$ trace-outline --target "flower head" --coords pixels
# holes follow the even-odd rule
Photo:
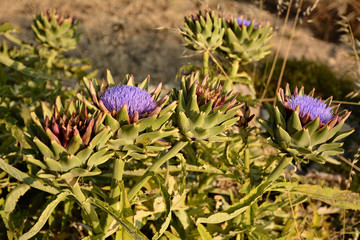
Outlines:
[[[239,18],[235,18],[237,22],[240,26],[244,26],[249,27],[252,22],[251,20],[248,20],[241,17],[237,17]],[[258,24],[254,22],[254,26],[257,27],[258,25]]]
[[[302,86],[299,90],[297,86],[292,94],[288,83],[285,89],[280,88],[277,94],[277,101],[275,106],[265,103],[269,116],[268,120],[259,119],[260,124],[268,131],[262,136],[269,137],[270,143],[280,151],[291,156],[298,162],[307,162],[310,160],[322,163],[327,161],[334,162],[331,156],[343,153],[342,147],[343,143],[339,141],[352,133],[354,129],[341,129],[346,119],[349,117],[350,113],[346,110],[338,112],[339,105],[331,106],[332,99],[331,97],[323,101],[318,98],[314,98],[314,90],[306,95]]]
[[[324,101],[320,99],[313,97],[314,93],[313,89],[308,95],[304,94],[304,90],[303,86],[300,90],[296,87],[292,96],[288,85],[286,86],[286,94],[283,89],[279,89],[278,97],[286,111],[286,119],[289,119],[293,112],[297,111],[300,119],[303,126],[313,121],[317,118],[319,118],[319,128],[323,128],[324,126],[328,126],[332,128],[344,120],[347,119],[351,112],[346,111],[342,114],[338,114],[338,112],[340,105],[331,106],[332,97]]]
[[[320,100],[307,95],[300,96],[298,95],[293,95],[288,98],[289,107],[290,106],[294,111],[299,105],[299,113],[301,117],[303,117],[308,114],[309,114],[310,120],[313,120],[319,117],[321,122],[325,124],[331,120],[334,116],[332,112],[330,107]]]
[[[126,104],[129,116],[132,117],[138,111],[140,117],[145,113],[153,111],[157,106],[156,102],[155,102],[150,94],[146,91],[134,86],[115,86],[107,89],[105,91],[100,98],[105,106],[109,112],[115,111],[116,113]]]

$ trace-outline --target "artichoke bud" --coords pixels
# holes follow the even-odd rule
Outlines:
[[[185,18],[184,28],[181,31],[183,37],[186,42],[186,47],[192,50],[199,51],[204,51],[205,49],[211,52],[217,48],[221,46],[225,29],[222,27],[221,18],[215,15],[215,12],[210,10],[206,10],[203,14],[200,10],[198,13]]]
[[[44,118],[41,121],[34,112],[30,114],[34,123],[29,128],[29,133],[24,134],[32,147],[32,154],[27,155],[27,160],[43,169],[38,172],[39,177],[49,178],[54,178],[59,177],[64,179],[82,176],[90,176],[100,174],[100,170],[96,166],[105,162],[112,157],[113,153],[109,152],[109,148],[105,145],[112,135],[111,128],[103,125],[104,118],[104,114],[99,111],[90,114],[82,101],[72,99],[64,108],[60,98],[58,96],[55,103],[51,111],[43,102],[42,105]]]
[[[249,124],[250,121],[254,118],[255,114],[251,114],[250,108],[248,104],[246,102],[240,109],[238,113],[239,117],[238,126],[241,127],[247,128]]]
[[[78,23],[74,17],[60,15],[55,9],[51,9],[42,12],[34,16],[33,22],[32,29],[38,42],[50,48],[54,49],[58,51],[67,51],[73,49],[75,49],[79,39],[80,33],[76,31]]]
[[[225,131],[235,124],[239,119],[238,112],[242,104],[238,102],[236,98],[237,94],[230,93],[223,93],[219,82],[210,83],[207,75],[200,83],[199,78],[199,72],[190,74],[190,76],[183,76],[181,80],[181,90],[174,92],[174,98],[178,99],[178,104],[175,115],[175,121],[184,136],[191,139],[209,139],[217,136]]]
[[[222,19],[222,25],[225,30],[224,39],[223,43],[218,49],[219,52],[232,61],[237,60],[242,64],[246,64],[251,62],[260,60],[270,53],[271,45],[268,43],[272,36],[272,29],[269,22],[265,23],[256,23],[255,20],[248,20],[242,17],[238,18]]]
[[[341,140],[355,131],[352,129],[340,130],[344,123],[351,113],[346,110],[339,112],[339,105],[331,106],[332,96],[324,101],[318,98],[314,98],[314,89],[308,95],[304,94],[304,88],[295,88],[294,92],[292,95],[288,84],[285,90],[280,89],[277,95],[276,107],[266,104],[266,107],[270,117],[266,120],[258,119],[261,124],[268,132],[264,135],[269,138],[271,144],[277,148],[282,152],[292,155],[298,161],[302,161],[307,162],[311,160],[321,163],[328,161],[335,163],[336,161],[330,156],[343,153]]]
[[[166,127],[166,123],[168,122],[176,107],[176,101],[169,103],[169,96],[167,95],[160,97],[162,87],[162,83],[151,93],[147,92],[150,78],[148,77],[140,84],[135,84],[133,75],[127,75],[122,84],[115,85],[113,77],[108,69],[106,82],[104,79],[99,85],[95,79],[91,80],[84,78],[84,82],[90,94],[92,101],[82,100],[92,109],[97,109],[101,111],[105,114],[105,125],[110,126],[115,136],[109,142],[110,147],[117,151],[120,157],[129,157],[141,159],[157,155],[159,151],[169,148],[171,146],[163,143],[161,139],[175,134],[177,130]]]

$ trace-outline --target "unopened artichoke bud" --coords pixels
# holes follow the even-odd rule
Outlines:
[[[238,122],[238,126],[241,127],[247,128],[249,124],[250,121],[254,118],[255,114],[251,114],[250,108],[248,104],[246,102],[240,109],[239,114],[238,112],[239,117],[240,117]]]
[[[95,79],[91,80],[84,78],[84,82],[91,96],[91,102],[84,99],[84,102],[91,108],[98,109],[105,113],[105,125],[110,126],[115,135],[108,143],[117,151],[120,156],[124,157],[128,156],[137,159],[142,159],[151,156],[156,156],[158,152],[170,147],[170,145],[165,143],[161,140],[176,133],[176,129],[167,128],[166,124],[175,110],[176,104],[176,100],[168,104],[169,96],[160,97],[162,86],[161,84],[150,94],[147,90],[149,82],[149,77],[144,80],[140,85],[136,86],[135,85],[133,76],[127,75],[123,83],[116,86],[109,70],[107,73],[107,81],[103,80],[99,85]]]
[[[203,14],[200,10],[199,13],[185,18],[184,28],[182,32],[181,32],[186,42],[186,47],[193,50],[201,52],[202,51],[207,50],[211,52],[220,47],[223,41],[223,37],[225,30],[222,26],[221,18],[215,15],[214,11],[206,10]]]
[[[73,17],[65,16],[60,15],[55,9],[49,9],[51,10],[44,11],[34,16],[32,28],[38,42],[50,48],[60,51],[67,51],[76,48],[77,43],[79,39],[80,34],[77,29],[78,22]]]
[[[242,104],[238,102],[236,98],[237,94],[230,93],[223,93],[219,82],[209,83],[207,75],[200,84],[199,79],[199,72],[193,73],[189,76],[183,76],[181,80],[181,89],[174,94],[174,97],[178,100],[178,104],[175,115],[175,121],[183,135],[191,139],[210,139],[224,132],[236,123],[239,119],[238,112]]]
[[[55,104],[51,111],[43,102],[42,104],[44,117],[41,121],[34,112],[30,114],[34,123],[29,128],[29,133],[26,133],[27,140],[31,145],[33,151],[26,158],[29,162],[38,166],[42,169],[38,173],[39,177],[50,178],[70,178],[82,176],[89,176],[96,175],[101,173],[97,166],[107,161],[113,156],[106,144],[108,140],[112,135],[111,128],[103,125],[105,115],[99,111],[90,114],[82,101],[72,99],[66,106],[63,106],[60,97],[57,97]]]
[[[314,98],[314,89],[308,95],[304,94],[304,87],[299,90],[296,86],[293,96],[291,93],[288,84],[286,90],[280,89],[277,95],[277,103],[275,107],[268,104],[266,106],[270,116],[269,120],[258,120],[267,131],[267,136],[272,144],[282,152],[292,155],[298,162],[312,160],[323,164],[326,161],[337,162],[330,156],[343,153],[342,144],[344,143],[338,142],[353,132],[353,129],[340,130],[350,113],[346,109],[338,113],[339,105],[331,106],[332,96],[324,101],[318,98]]]
[[[237,61],[241,64],[246,64],[251,62],[260,60],[270,53],[271,45],[268,43],[272,36],[272,29],[269,22],[267,23],[256,23],[255,20],[248,20],[242,17],[236,18],[223,19],[222,24],[225,29],[224,40],[222,45],[218,49],[219,52],[232,61]]]

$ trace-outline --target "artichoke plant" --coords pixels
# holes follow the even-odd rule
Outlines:
[[[31,147],[26,158],[27,161],[41,168],[37,175],[43,178],[60,178],[65,179],[83,176],[89,176],[96,175],[101,173],[97,166],[105,162],[111,158],[113,154],[109,152],[109,148],[105,146],[107,141],[111,136],[111,128],[103,125],[104,115],[100,112],[89,113],[85,105],[82,101],[72,99],[66,106],[63,106],[60,97],[57,97],[55,104],[51,111],[43,102],[42,104],[44,117],[41,121],[34,112],[30,114],[33,122],[28,131],[25,135]]]
[[[92,102],[82,97],[87,106],[92,109],[102,111],[105,115],[105,125],[110,126],[115,135],[109,142],[110,146],[117,151],[118,155],[122,158],[130,157],[136,159],[143,159],[151,156],[155,156],[161,151],[170,147],[170,145],[160,140],[177,132],[176,129],[167,128],[165,123],[169,120],[176,106],[176,100],[168,104],[169,96],[160,97],[162,87],[161,83],[151,94],[147,92],[149,81],[149,77],[144,80],[140,85],[136,86],[135,85],[133,76],[127,75],[123,83],[116,86],[109,70],[107,71],[107,81],[103,80],[99,85],[95,79],[91,80],[84,78],[84,82],[90,94]]]
[[[238,18],[222,19],[222,25],[225,30],[224,39],[223,43],[218,49],[218,51],[229,59],[237,64],[246,64],[253,61],[258,61],[265,57],[266,55],[270,54],[270,50],[271,46],[268,42],[271,38],[272,34],[272,29],[269,23],[257,23],[253,20],[249,20],[242,18]]]
[[[211,52],[213,51],[221,45],[223,41],[223,37],[225,30],[222,26],[221,20],[222,19],[215,15],[214,11],[207,10],[204,14],[200,10],[199,13],[185,18],[184,29],[182,32],[182,34],[186,42],[186,47],[190,49],[202,52],[206,49]]]
[[[49,9],[51,10],[44,11],[34,17],[33,22],[32,29],[35,35],[38,42],[50,48],[54,49],[58,51],[66,51],[71,49],[75,49],[80,35],[77,31],[77,22],[74,17],[64,16],[60,15],[55,9]]]
[[[174,92],[174,97],[178,100],[178,104],[175,116],[175,120],[182,134],[189,139],[209,139],[222,133],[235,124],[239,119],[239,113],[242,103],[239,103],[236,98],[237,94],[230,93],[223,93],[221,85],[219,82],[209,83],[207,75],[200,84],[199,72],[190,74],[190,76],[183,76],[181,80],[181,90]]]
[[[283,153],[290,155],[299,162],[312,160],[323,164],[325,161],[334,162],[331,156],[343,153],[342,145],[339,141],[352,133],[355,130],[351,129],[340,130],[346,120],[350,114],[346,109],[338,113],[339,105],[331,106],[332,96],[324,101],[314,97],[314,89],[308,95],[304,94],[304,88],[295,88],[293,96],[287,84],[286,90],[280,89],[277,95],[276,107],[266,104],[267,110],[270,116],[268,120],[258,120],[261,124],[268,132],[264,135],[269,138],[271,144]]]

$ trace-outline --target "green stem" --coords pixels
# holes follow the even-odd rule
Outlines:
[[[279,177],[283,172],[286,167],[290,164],[293,158],[285,155],[280,159],[279,163],[276,167],[267,177],[265,181],[265,182],[267,185],[266,187],[279,178]]]
[[[110,192],[107,201],[111,207],[118,211],[120,210],[120,193],[121,195],[120,182],[122,181],[124,170],[125,163],[122,159],[118,158],[116,158],[115,160],[114,158],[113,171],[111,185]],[[108,214],[106,214],[101,220],[101,224],[103,229],[103,233],[106,234],[110,226],[113,221],[113,217],[112,217]]]
[[[207,51],[204,51],[203,54],[203,73],[205,77],[209,72],[209,55]]]
[[[132,187],[128,193],[128,200],[131,201],[146,183],[151,177],[153,173],[155,173],[161,166],[163,164],[168,160],[176,155],[187,143],[188,142],[179,142],[169,150],[166,154],[162,156],[158,159],[153,164],[146,172],[136,184]]]
[[[100,222],[97,214],[94,208],[91,204],[91,203],[87,201],[87,198],[82,191],[77,180],[76,181],[74,184],[68,183],[72,192],[77,200],[85,211],[88,217],[88,218],[91,222],[91,224],[93,228],[94,234],[98,234],[101,233],[102,230],[101,229]]]
[[[240,61],[237,59],[236,59],[232,62],[230,71],[229,76],[230,77],[235,77],[237,74],[239,69]]]
[[[246,174],[249,175],[250,173],[250,156],[249,147],[250,146],[246,145],[244,151],[244,165]]]
[[[234,59],[236,60],[233,60],[229,74],[229,77],[225,82],[223,86],[223,90],[226,92],[232,89],[233,82],[232,78],[236,77],[238,72],[239,68],[240,61],[238,59]]]

